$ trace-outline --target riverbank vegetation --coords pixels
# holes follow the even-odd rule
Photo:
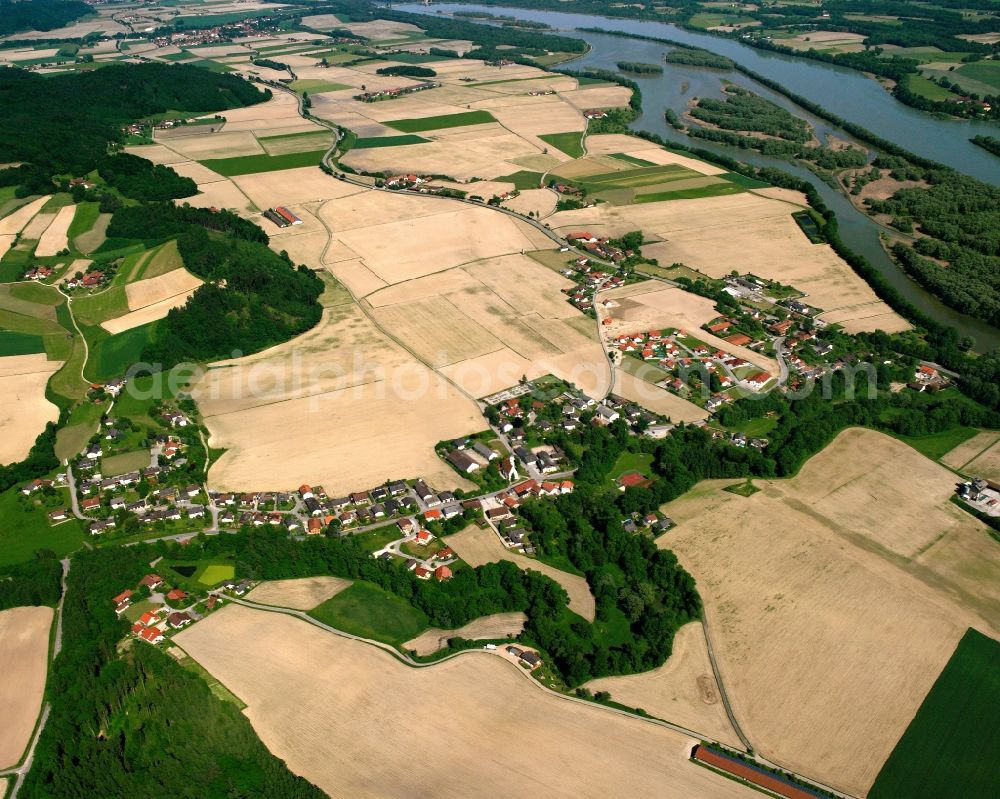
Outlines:
[[[667,52],[664,57],[667,63],[677,64],[724,70],[731,70],[734,65],[731,59],[700,48],[685,48],[675,47]]]
[[[977,135],[969,140],[974,144],[999,157],[1000,157],[1000,138],[989,136]]]
[[[636,62],[622,61],[618,61],[617,66],[621,71],[639,74],[662,74],[664,70],[662,66],[655,64]]]

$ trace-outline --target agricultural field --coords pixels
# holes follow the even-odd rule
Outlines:
[[[151,259],[147,271],[151,269],[158,274],[128,283],[124,288],[128,312],[103,321],[100,325],[109,333],[118,334],[156,321],[165,317],[171,308],[183,306],[194,291],[202,284],[201,280],[179,266],[179,256],[174,262],[174,268],[165,270],[164,262],[172,262],[171,253],[168,249],[162,259],[158,256]],[[174,257],[177,248],[172,244]]]
[[[49,524],[45,506],[24,500],[17,486],[0,494],[0,515],[6,522],[0,529],[0,567],[30,560],[38,549],[50,549],[61,557],[81,547],[84,535],[81,524],[75,518],[54,526]]]
[[[693,739],[583,703],[573,703],[543,693],[510,662],[480,649],[423,669],[408,668],[384,652],[280,615],[230,605],[174,638],[197,661],[248,704],[245,712],[264,744],[294,770],[330,794],[364,797],[423,794],[464,798],[488,785],[500,785],[505,793],[533,793],[549,796],[592,795],[655,795],[671,799],[752,799],[757,793],[687,761]],[[317,691],[323,685],[338,685],[340,690]],[[420,697],[435,697],[435,701],[415,701]]]
[[[985,799],[995,794],[998,764],[1000,760],[1000,733],[996,722],[1000,707],[1000,642],[971,629],[963,637],[877,778],[869,794],[872,799],[891,799],[902,796],[918,799]]]
[[[492,530],[471,526],[449,537],[448,544],[464,562],[473,567],[503,560],[513,563],[523,570],[534,570],[549,577],[561,585],[569,596],[569,609],[591,622],[596,612],[595,600],[585,579],[581,576],[570,574],[540,561],[507,549]]]
[[[723,277],[734,269],[789,284],[810,295],[810,304],[823,310],[819,318],[841,324],[848,333],[881,329],[889,332],[907,329],[909,325],[874,294],[868,285],[826,245],[813,245],[804,237],[791,214],[801,209],[785,201],[746,192],[739,195],[621,206],[603,204],[590,208],[556,213],[547,220],[553,229],[564,234],[585,228],[597,235],[616,237],[632,230],[642,230],[647,241],[662,241],[643,247],[644,256],[657,258],[661,263],[681,262],[711,277]]]
[[[657,543],[672,550],[697,581],[719,669],[738,722],[761,754],[787,767],[857,795],[865,794],[969,626],[995,637],[1000,626],[1000,555],[983,525],[949,503],[955,476],[895,439],[864,429],[848,429],[805,465],[794,479],[754,482],[760,490],[748,498],[721,490],[733,481],[710,483],[663,508],[678,524]]]
[[[436,628],[429,628],[416,637],[402,644],[402,648],[415,653],[419,656],[427,656],[447,647],[449,639],[455,637],[470,640],[502,640],[515,637],[522,632],[526,621],[525,614],[518,612],[494,614],[476,619],[459,628],[451,630]]]
[[[259,603],[302,610],[310,610],[327,601],[350,586],[351,581],[329,576],[316,576],[318,577],[300,578],[262,582],[246,596],[247,600]]]
[[[994,432],[983,432],[956,447],[945,455],[942,459],[942,463],[971,477],[980,477],[990,480],[1000,480],[1000,437]]]
[[[310,613],[316,619],[335,628],[354,635],[399,646],[427,628],[427,617],[404,600],[372,583],[359,581],[313,608]]]
[[[48,665],[49,631],[54,614],[51,607],[19,607],[0,611],[0,669],[4,675],[5,690],[0,691],[0,717],[4,720],[0,728],[0,768],[12,767],[19,762],[31,738],[42,703]]]
[[[720,175],[705,175],[680,164],[634,166],[619,157],[609,156],[597,156],[578,159],[553,170],[551,174],[585,191],[588,198],[601,200],[614,205],[628,205],[634,203],[662,202],[675,199],[690,199],[740,193],[746,191],[745,187]]]
[[[58,408],[45,397],[45,387],[50,377],[62,366],[61,362],[49,360],[43,352],[34,354],[0,356],[0,464],[14,463],[23,459],[28,453],[36,438],[43,430],[46,422],[58,420]]]
[[[680,725],[735,748],[741,748],[741,742],[733,730],[721,701],[719,689],[711,667],[703,627],[697,620],[681,627],[676,634],[671,655],[661,667],[640,674],[601,678],[587,683],[585,687],[594,692],[607,691],[613,701],[632,707],[641,707],[652,715]]]
[[[233,578],[235,571],[234,566],[231,562],[224,560],[201,560],[197,561],[170,561],[164,576],[168,583],[177,584],[187,582],[194,590],[202,590],[206,588],[213,588],[222,582]]]

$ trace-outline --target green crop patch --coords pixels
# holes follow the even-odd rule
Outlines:
[[[289,85],[294,91],[301,92],[318,93],[335,91],[352,88],[348,85],[320,79],[299,79],[294,81]]]
[[[109,379],[124,374],[128,368],[141,359],[142,352],[152,340],[157,322],[153,322],[113,335],[96,335],[90,342],[90,357],[87,364],[87,377],[99,380]],[[88,335],[88,341],[92,336]]]
[[[584,154],[584,150],[582,141],[583,135],[582,131],[576,131],[572,132],[547,134],[540,134],[539,138],[572,158],[581,158]]]
[[[989,799],[995,796],[1000,774],[1000,643],[970,628],[960,642],[877,777],[869,793],[870,799]]]
[[[495,118],[487,111],[473,111],[432,117],[412,119],[403,119],[386,122],[383,124],[406,133],[413,133],[496,122]]]
[[[645,203],[684,199],[694,199],[708,197],[732,195],[746,190],[742,187],[726,181],[696,188],[691,188],[637,195],[635,199],[635,203]]]
[[[312,151],[271,156],[262,154],[256,155],[204,160],[201,164],[226,177],[231,177],[255,173],[277,171],[319,165],[326,151],[321,149]]]
[[[403,146],[422,143],[428,143],[430,140],[411,134],[404,135],[366,138],[358,138],[350,149],[367,149],[398,146]]]
[[[44,339],[38,335],[7,330],[0,330],[0,356],[36,354],[45,352]]]
[[[519,171],[505,176],[498,177],[494,179],[499,182],[509,182],[514,184],[516,189],[520,191],[539,188],[543,174],[539,172],[524,170]]]
[[[340,630],[366,638],[382,641],[397,646],[420,634],[428,625],[425,615],[404,600],[371,583],[357,582],[309,612],[314,618]]]

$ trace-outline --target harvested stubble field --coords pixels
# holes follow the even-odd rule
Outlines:
[[[0,748],[0,769],[12,766],[20,760],[30,740],[41,706],[46,679],[49,642],[49,631],[53,617],[53,610],[49,607],[20,607],[0,611],[0,671],[4,676],[0,689]]]
[[[962,472],[971,476],[984,478],[988,480],[1000,481],[1000,442],[994,434],[994,443],[990,445],[983,444],[989,448],[981,448],[975,456],[970,460],[961,465]],[[942,461],[951,465],[947,460],[959,448],[955,449]],[[975,436],[969,443],[981,440],[979,436]]]
[[[662,415],[674,423],[690,423],[707,419],[709,415],[703,408],[683,398],[619,368],[616,372],[613,393],[625,399],[638,403],[652,412]]]
[[[671,656],[661,667],[640,674],[597,679],[585,684],[593,692],[608,691],[613,701],[632,707],[641,707],[652,715],[687,728],[706,737],[736,748],[742,748],[741,742],[733,730],[721,701],[719,689],[711,667],[703,628],[701,622],[692,622],[680,628],[675,636]]]
[[[404,643],[401,647],[408,651],[413,651],[420,656],[430,655],[446,647],[449,639],[454,637],[470,640],[499,640],[520,635],[526,622],[526,615],[520,612],[500,613],[476,619],[460,628],[449,630],[437,628],[427,629],[419,636]]]
[[[695,491],[663,508],[679,525],[658,542],[674,551],[698,583],[721,675],[740,725],[760,753],[781,765],[863,796],[969,625],[995,637],[1000,621],[1000,557],[984,526],[948,503],[954,479],[950,473],[895,439],[862,428],[844,431],[791,480],[756,483],[762,490],[747,499],[722,490],[722,483]]]
[[[943,464],[953,469],[960,470],[967,464],[974,460],[977,456],[985,452],[996,442],[1000,440],[1000,434],[995,431],[982,431],[963,442],[949,451],[940,459]]]
[[[174,640],[249,706],[244,712],[267,747],[293,769],[334,797],[433,796],[439,797],[504,796],[529,792],[548,797],[655,795],[671,799],[736,799],[756,796],[750,790],[687,761],[692,740],[660,727],[625,718],[595,706],[563,700],[544,694],[510,662],[480,650],[422,669],[412,669],[372,646],[345,639],[285,616],[231,605],[178,635]],[[316,690],[334,684],[338,690]]]
[[[69,246],[67,234],[76,212],[76,205],[67,205],[60,209],[53,221],[42,235],[36,248],[35,254],[40,257],[53,256]]]
[[[595,616],[595,600],[585,579],[507,549],[492,529],[482,529],[473,525],[460,532],[448,537],[448,543],[463,561],[474,567],[503,560],[513,563],[523,570],[534,570],[549,577],[561,585],[569,596],[569,608],[576,613],[589,621],[593,621]]]
[[[43,196],[21,207],[12,213],[0,219],[0,235],[13,235],[21,232],[29,222],[40,210],[50,198],[49,196]]]
[[[441,440],[474,433],[483,426],[477,405],[381,334],[355,305],[341,305],[326,310],[321,324],[301,337],[253,356],[223,363],[226,368],[210,369],[194,391],[211,434],[211,444],[228,450],[209,470],[210,484],[238,491],[264,486],[291,490],[305,481],[341,493],[381,483],[386,479],[422,476],[437,488],[471,486],[435,455],[434,445]]]
[[[587,209],[557,213],[548,219],[553,229],[564,234],[584,227],[599,235],[619,236],[631,230],[641,229],[648,239],[666,241],[644,249],[644,253],[658,258],[662,263],[681,262],[712,277],[723,277],[734,269],[783,282],[809,294],[809,303],[824,310],[820,318],[841,323],[848,332],[881,329],[891,332],[909,328],[905,320],[893,313],[828,245],[811,245],[790,214],[800,208],[785,202],[745,192],[737,195],[621,206],[603,204]]]
[[[300,610],[311,610],[350,586],[352,581],[329,576],[317,576],[313,577],[289,579],[263,582],[246,595],[246,599],[261,604],[272,605]]]
[[[129,312],[101,323],[103,328],[114,335],[163,318],[173,308],[183,306],[202,281],[182,268],[176,268],[158,276],[147,278],[130,283],[125,286]]]
[[[59,409],[45,398],[45,388],[50,376],[64,365],[61,361],[50,361],[44,353],[24,355],[0,357],[0,464],[8,464],[20,461],[28,454],[36,438],[43,430],[47,422],[58,420]]]

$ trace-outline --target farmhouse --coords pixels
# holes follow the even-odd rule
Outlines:
[[[476,472],[481,468],[479,463],[464,451],[455,449],[449,452],[446,458],[451,464],[463,474],[470,474]]]

